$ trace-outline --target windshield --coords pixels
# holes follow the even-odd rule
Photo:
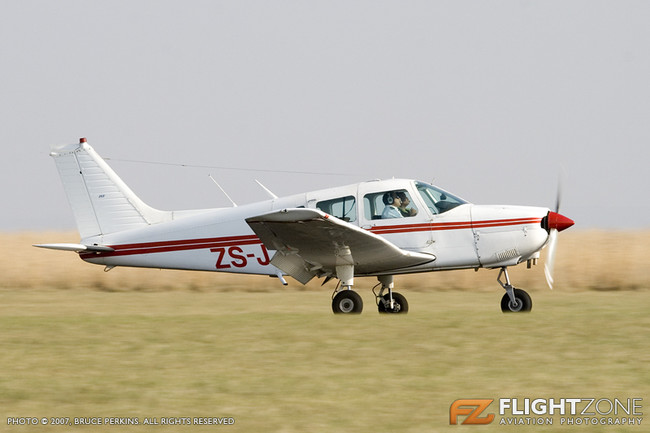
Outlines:
[[[427,206],[434,214],[440,214],[448,211],[462,204],[466,204],[466,201],[443,190],[426,183],[420,182],[416,182],[416,187]]]

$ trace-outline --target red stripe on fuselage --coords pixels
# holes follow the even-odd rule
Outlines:
[[[87,252],[79,254],[83,258],[109,257],[181,251],[200,249],[219,248],[235,246],[263,244],[256,235],[242,235],[214,238],[208,238],[164,241],[126,244],[118,245],[107,245],[116,250],[111,252],[93,253]],[[520,218],[516,219],[488,220],[484,221],[426,223],[378,226],[368,229],[372,233],[380,235],[391,234],[397,234],[428,231],[456,230],[531,224],[541,223],[542,218]]]
[[[377,234],[388,234],[403,233],[425,231],[457,230],[464,229],[481,228],[507,226],[529,224],[536,224],[541,223],[542,218],[519,218],[517,219],[509,219],[491,220],[468,222],[449,222],[433,223],[415,224],[399,225],[377,226],[370,229],[371,232]]]
[[[262,243],[256,235],[245,235],[216,238],[209,238],[152,242],[115,245],[108,245],[116,251],[97,254],[91,253],[82,253],[81,258],[104,257],[109,257],[129,255],[146,254],[200,249],[219,248],[234,246],[262,244]]]

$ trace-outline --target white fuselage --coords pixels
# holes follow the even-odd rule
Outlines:
[[[444,195],[438,196],[437,207],[424,184],[409,180],[394,179],[367,182],[336,188],[294,195],[236,207],[190,212],[177,219],[143,227],[85,238],[83,243],[110,246],[115,252],[81,253],[81,257],[88,262],[110,266],[149,267],[273,275],[278,275],[279,270],[269,263],[275,252],[267,249],[246,222],[247,218],[286,208],[315,208],[383,237],[403,249],[436,255],[435,261],[414,268],[391,270],[390,274],[487,267],[492,268],[514,265],[539,256],[539,252],[548,241],[548,233],[541,224],[549,209],[539,207],[474,205],[461,200],[447,210],[444,205],[450,200]],[[400,190],[407,194],[415,214],[401,218],[384,219],[380,216],[384,192]]]

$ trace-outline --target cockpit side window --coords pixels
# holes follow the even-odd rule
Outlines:
[[[417,207],[412,203],[410,194],[404,189],[399,190],[383,191],[366,194],[364,197],[364,215],[366,220],[386,219],[411,217],[417,215],[418,211]]]
[[[352,222],[356,221],[356,199],[352,196],[348,196],[344,197],[317,202],[316,206],[318,209],[328,214],[336,217],[347,222]]]
[[[448,211],[462,204],[468,203],[466,201],[447,192],[425,183],[417,182],[416,187],[427,206],[433,214],[440,214]]]

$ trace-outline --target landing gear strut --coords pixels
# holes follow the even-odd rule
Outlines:
[[[332,296],[332,309],[335,314],[360,314],[363,309],[363,301],[359,294],[352,289],[353,281],[353,265],[341,265],[336,268],[337,272],[337,276],[340,280]],[[392,275],[378,276],[379,283],[373,289],[379,313],[403,314],[408,312],[409,307],[406,298],[399,293],[393,291],[394,284]],[[375,290],[381,284],[381,288],[378,294]]]
[[[408,303],[405,297],[399,293],[392,291],[394,284],[392,275],[385,276],[379,276],[378,279],[380,283],[372,289],[375,295],[379,313],[403,314],[408,312]],[[375,288],[381,283],[381,288],[378,294],[375,292]],[[384,293],[387,289],[388,293]]]
[[[360,314],[363,309],[363,301],[357,292],[351,289],[354,284],[354,262],[352,259],[352,254],[349,247],[343,246],[336,251],[336,257],[339,264],[336,267],[336,277],[341,281],[334,291],[332,298],[332,311],[336,314]],[[339,292],[339,285],[341,289]]]
[[[498,275],[497,280],[502,287],[507,291],[502,298],[501,303],[501,308],[503,312],[529,312],[532,308],[532,301],[528,293],[511,285],[508,274],[507,267],[502,267]],[[505,283],[501,281],[501,276],[505,276]]]

